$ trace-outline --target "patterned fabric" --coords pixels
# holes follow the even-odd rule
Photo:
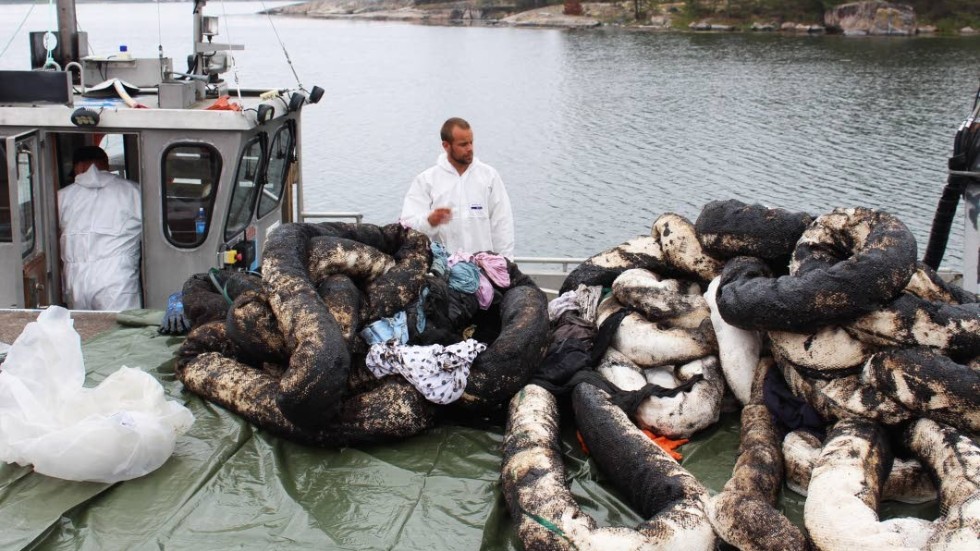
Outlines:
[[[464,392],[472,363],[478,355],[486,349],[487,345],[472,339],[467,340],[447,346],[438,345],[420,346],[406,346],[391,341],[371,346],[366,359],[366,366],[378,378],[393,374],[400,374],[425,396],[429,401],[439,404],[448,404],[458,399]]]

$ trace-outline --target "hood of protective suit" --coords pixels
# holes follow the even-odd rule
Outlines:
[[[76,175],[74,183],[86,188],[103,188],[115,177],[110,173],[104,172],[99,170],[95,163],[92,163],[85,172]],[[104,174],[110,177],[100,177]]]
[[[436,166],[454,175],[460,176],[455,167],[450,163],[447,152],[443,152],[436,160]],[[464,174],[474,167],[480,164],[479,160],[474,154],[473,160],[464,172]]]

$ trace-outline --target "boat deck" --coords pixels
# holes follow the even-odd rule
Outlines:
[[[74,327],[81,337],[83,342],[90,340],[95,337],[119,327],[116,312],[72,311],[71,316],[74,321]],[[28,323],[35,321],[41,310],[22,310],[2,309],[0,313],[0,342],[10,344],[19,336]]]

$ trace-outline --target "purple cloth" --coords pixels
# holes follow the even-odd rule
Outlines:
[[[480,273],[479,278],[479,286],[476,293],[480,309],[487,310],[490,306],[494,297],[494,291],[490,281],[483,273]]]
[[[481,252],[474,255],[473,260],[496,286],[501,289],[507,289],[511,285],[507,262],[503,256],[494,254]]]

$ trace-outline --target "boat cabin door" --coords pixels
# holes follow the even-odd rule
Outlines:
[[[45,251],[46,246],[45,229],[49,223],[56,228],[56,222],[45,215],[45,198],[39,176],[39,140],[36,130],[26,133],[0,138],[0,271],[0,308],[34,308],[46,306],[50,303],[49,273]]]

